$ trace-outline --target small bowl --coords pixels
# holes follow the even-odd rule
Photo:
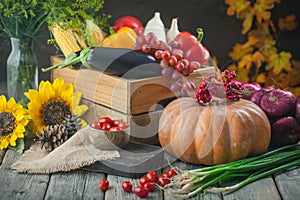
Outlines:
[[[128,143],[130,139],[130,135],[126,132],[128,132],[128,128],[123,130],[115,131],[109,131],[101,130],[93,128],[89,125],[89,137],[91,141],[91,142],[96,148],[104,150],[115,150],[123,147],[128,144]]]

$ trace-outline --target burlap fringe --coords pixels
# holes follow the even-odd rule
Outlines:
[[[120,157],[119,152],[117,151],[105,151],[95,148],[91,143],[88,136],[88,127],[80,130],[62,145],[51,152],[50,153],[43,149],[41,149],[41,145],[39,143],[32,145],[30,149],[25,152],[10,168],[20,173],[39,174],[48,174],[57,172],[61,172],[74,170],[94,163],[97,161],[105,160],[109,160]]]

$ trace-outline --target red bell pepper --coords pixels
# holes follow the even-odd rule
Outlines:
[[[196,31],[198,31],[198,38],[195,37],[195,36],[188,32],[182,32],[175,37],[174,41],[178,43],[179,49],[181,49],[184,53],[184,58],[185,58],[190,61],[197,61],[202,65],[206,64],[210,58],[210,54],[206,47],[204,47],[201,43],[201,41],[203,37],[203,33],[202,28]]]
[[[123,27],[127,27],[131,28],[135,31],[137,35],[139,35],[143,34],[143,26],[141,22],[136,18],[131,16],[122,16],[124,17],[119,18],[114,22],[113,26],[113,30],[116,32]]]

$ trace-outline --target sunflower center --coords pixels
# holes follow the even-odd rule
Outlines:
[[[16,120],[12,113],[8,112],[3,112],[1,113],[0,114],[0,137],[4,136],[8,136],[9,135],[14,131],[16,124]]]
[[[44,124],[47,126],[50,125],[61,124],[65,118],[67,116],[71,114],[71,112],[67,104],[64,102],[54,99],[49,101],[48,102],[48,103],[44,105],[41,111],[43,123]]]

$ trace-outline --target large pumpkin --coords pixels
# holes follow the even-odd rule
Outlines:
[[[255,104],[248,100],[228,101],[222,104],[211,106],[204,106],[200,105],[191,98],[180,98],[170,103],[163,111],[159,123],[159,132],[158,134],[160,143],[167,152],[186,162],[197,164],[213,165],[218,164],[225,163],[260,154],[266,151],[270,143],[271,134],[269,121],[265,113]]]

